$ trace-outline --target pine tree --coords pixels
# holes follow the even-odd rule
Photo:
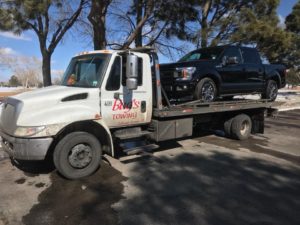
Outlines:
[[[292,46],[291,50],[287,56],[287,61],[289,65],[294,67],[298,69],[299,72],[300,70],[300,1],[298,1],[293,8],[292,12],[287,17],[285,22],[286,26],[286,30],[293,33]]]
[[[239,20],[238,27],[236,31],[230,39],[233,42],[241,44],[251,44],[256,47],[264,56],[268,58],[270,62],[275,62],[282,61],[285,56],[290,50],[292,43],[292,35],[290,32],[286,32],[283,27],[279,23],[279,19],[277,13],[277,9],[279,4],[279,0],[268,0],[266,1],[258,1],[250,7],[242,9],[239,15]]]

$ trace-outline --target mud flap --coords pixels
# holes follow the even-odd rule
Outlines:
[[[251,116],[252,122],[252,128],[251,133],[254,134],[258,133],[263,134],[264,132],[264,122],[265,114],[265,110],[260,110],[260,111]]]

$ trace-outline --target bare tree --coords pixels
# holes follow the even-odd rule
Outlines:
[[[60,85],[62,81],[64,73],[64,71],[62,70],[56,70],[52,71],[53,80],[53,84],[56,85]]]
[[[5,27],[0,21],[0,28],[8,30],[19,31],[31,29],[35,32],[39,40],[40,50],[43,58],[42,62],[42,66],[44,86],[48,86],[51,85],[51,57],[55,49],[66,33],[73,25],[77,20],[81,12],[86,4],[87,0],[80,0],[78,5],[74,7],[76,5],[73,1],[69,4],[65,1],[58,0],[54,1],[46,0],[40,1],[22,0],[24,1],[16,0],[7,1],[1,5],[1,13],[7,16],[12,21],[5,21]]]
[[[42,61],[35,57],[30,57],[26,56],[18,55],[3,54],[3,48],[2,51],[2,56],[1,53],[1,47],[0,49],[0,65],[9,69],[18,79],[21,83],[24,88],[31,87],[38,87],[38,86],[41,81],[42,75],[41,70],[42,72]]]
[[[177,37],[177,34],[185,35],[187,26],[185,26],[186,22],[191,20],[195,17],[196,11],[193,10],[193,4],[189,1],[180,1],[170,0],[166,1],[162,0],[133,0],[129,2],[117,4],[114,2],[111,6],[108,15],[108,21],[115,26],[108,28],[108,46],[114,49],[125,49],[133,47],[150,46],[157,48],[160,53],[170,58],[174,59],[175,56],[182,55],[189,51],[192,45],[187,43],[183,44]]]

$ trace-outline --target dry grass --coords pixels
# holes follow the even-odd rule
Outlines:
[[[1,102],[4,98],[18,94],[26,91],[30,91],[29,90],[23,89],[20,90],[7,92],[8,91],[4,92],[0,92],[0,100]]]

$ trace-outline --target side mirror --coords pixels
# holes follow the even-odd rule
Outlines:
[[[138,58],[136,55],[130,54],[131,55],[127,55],[126,70],[126,87],[130,90],[136,90],[138,86]]]

